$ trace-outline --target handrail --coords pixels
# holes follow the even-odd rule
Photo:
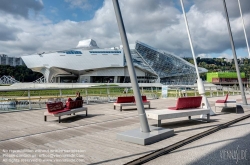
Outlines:
[[[25,104],[25,109],[43,108],[45,108],[45,103],[52,100],[57,101],[61,99],[65,101],[67,97],[75,98],[75,92],[80,90],[81,95],[86,103],[93,102],[106,102],[115,101],[118,96],[128,96],[133,95],[133,91],[131,90],[124,94],[124,89],[127,87],[105,86],[100,87],[82,88],[70,88],[72,89],[66,88],[38,89],[34,89],[30,88],[26,90],[22,89],[8,89],[0,90],[0,112],[3,108],[8,109],[8,101],[11,105],[15,105],[17,109],[21,109]],[[177,86],[169,88],[168,93],[168,97],[176,97],[194,96],[198,95],[196,88],[189,90],[185,90],[181,91],[180,88],[184,86]],[[239,91],[233,89],[225,88],[221,91],[211,89],[213,88],[208,87],[205,94],[209,97],[220,96],[224,96],[228,92],[230,92],[230,95],[240,94]],[[141,95],[145,95],[151,99],[156,99],[161,97],[161,89],[154,87],[141,87]]]

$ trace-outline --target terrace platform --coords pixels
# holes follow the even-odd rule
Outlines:
[[[121,112],[113,109],[113,103],[102,104],[94,104],[86,105],[89,113],[87,117],[83,114],[62,119],[60,124],[57,120],[52,120],[45,122],[43,120],[43,112],[46,110],[35,110],[0,114],[0,164],[54,164],[77,164],[114,164],[114,165],[126,163],[159,149],[170,145],[224,123],[246,115],[250,113],[250,107],[243,107],[244,113],[235,114],[235,109],[229,108],[220,112],[221,108],[218,108],[216,115],[210,117],[210,123],[202,122],[194,120],[188,120],[188,118],[183,118],[169,119],[167,123],[162,124],[162,128],[167,128],[174,129],[175,135],[153,144],[144,146],[117,140],[117,133],[140,127],[137,115],[137,110],[132,107]],[[151,110],[163,109],[171,106],[175,106],[177,98],[168,98],[162,99],[151,100]],[[213,110],[215,101],[224,97],[207,98]],[[232,99],[236,99],[240,103],[241,95],[236,96],[228,96]],[[156,126],[157,122],[154,120],[149,120],[150,126]],[[26,154],[26,157],[20,157],[20,154]],[[199,118],[199,116],[195,116],[192,118]],[[14,155],[18,155],[15,157],[10,157]],[[249,94],[246,98],[250,98]]]

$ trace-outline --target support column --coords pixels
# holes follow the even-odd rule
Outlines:
[[[234,59],[236,71],[237,72],[237,76],[240,89],[242,98],[242,103],[243,105],[247,105],[247,99],[246,101],[245,91],[244,91],[241,77],[239,68],[238,64],[237,57],[234,44],[233,38],[230,25],[227,9],[225,0],[223,0],[223,4],[226,18],[227,25],[230,38],[231,45]]]
[[[135,69],[133,64],[132,57],[130,51],[126,34],[125,29],[122,18],[120,8],[118,1],[119,0],[112,0],[113,2],[115,12],[118,25],[124,51],[127,64],[129,72],[131,83],[133,90],[136,103],[137,110],[140,123],[140,129],[136,129],[117,134],[117,139],[134,143],[145,145],[156,142],[162,139],[164,139],[170,136],[173,136],[174,133],[172,129],[155,128],[153,127],[149,128],[148,122],[142,101],[142,97],[141,96],[137,79],[135,72]]]
[[[118,83],[118,76],[114,76],[114,82],[112,83]]]
[[[201,94],[203,98],[202,101],[203,104],[205,105],[202,107],[210,110],[210,114],[213,115],[215,114],[212,110],[210,106],[206,96],[205,94],[205,90],[204,85],[201,78],[200,77],[197,63],[193,47],[191,36],[189,30],[189,28],[187,20],[185,11],[183,3],[183,0],[180,0],[181,2],[182,9],[185,22],[186,28],[188,35],[189,41],[194,62],[197,76],[197,82],[199,94]]]
[[[88,98],[88,93],[87,88],[85,88],[86,100],[86,104],[88,104],[89,103]]]
[[[212,94],[211,86],[210,88],[210,97],[214,96]]]
[[[244,33],[247,47],[248,52],[249,56],[250,59],[250,51],[248,43],[248,41],[246,33],[244,21],[242,13],[241,8],[240,0],[238,0],[239,9],[240,11],[241,17],[243,28]]]
[[[109,87],[108,85],[107,90],[108,102],[110,102],[110,92]]]
[[[31,105],[30,94],[30,90],[28,90],[28,98],[29,106],[29,110],[33,109],[32,108]]]
[[[131,56],[127,38],[121,14],[120,9],[118,2],[118,0],[113,0],[114,8],[118,25],[121,38],[124,52],[127,63],[129,73],[132,87],[134,92],[135,99],[140,121],[141,129],[142,132],[150,132],[149,127],[144,108],[142,101],[142,97],[141,96],[137,79],[134,67],[132,60],[132,56]]]
[[[62,90],[60,89],[59,91],[60,95],[60,99],[62,99]]]

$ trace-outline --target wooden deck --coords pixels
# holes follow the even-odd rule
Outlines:
[[[123,111],[113,110],[113,103],[97,104],[87,105],[88,109],[88,117],[85,116],[85,112],[76,116],[63,116],[60,124],[57,117],[48,117],[47,122],[44,122],[43,115],[44,110],[35,110],[0,114],[0,153],[1,157],[0,164],[61,164],[116,164],[123,164],[156,150],[172,144],[218,125],[250,113],[250,109],[241,114],[235,114],[235,110],[232,110],[232,113],[219,113],[219,115],[211,116],[211,122],[209,123],[196,121],[185,118],[170,119],[166,124],[163,122],[161,127],[169,128],[173,128],[175,132],[175,136],[147,146],[143,146],[116,140],[116,133],[140,127],[136,109],[132,107],[127,108]],[[171,106],[175,106],[176,99],[171,98],[163,99],[151,100],[151,110],[158,109],[163,109]],[[219,97],[208,99],[213,110],[214,110],[214,103]],[[149,120],[149,125],[157,125],[155,120]],[[233,96],[229,98],[241,99],[241,96]]]

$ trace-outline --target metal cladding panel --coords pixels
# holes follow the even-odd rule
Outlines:
[[[75,54],[55,53],[51,53],[39,55],[22,56],[22,58],[25,63],[29,68],[44,67],[50,68],[51,67],[65,68],[75,70],[84,70],[97,68],[118,67],[123,67],[124,65],[124,61],[123,50],[118,50],[122,53],[114,53],[116,54],[110,53],[93,53],[91,54],[89,50],[81,50],[82,54]],[[112,52],[112,50],[105,50],[99,49],[95,51],[109,52],[108,51]]]
[[[100,70],[96,70],[86,74],[83,75],[85,76],[129,76],[128,69],[126,68],[104,68]],[[135,68],[136,74],[138,76],[145,76],[145,72],[142,71],[142,70]]]
[[[83,75],[86,76],[124,76],[124,68],[104,68],[100,70],[96,70],[86,74]]]
[[[135,68],[136,76],[145,76],[145,72],[144,72],[141,70],[137,68]],[[130,76],[128,69],[129,68],[125,68],[125,76]]]

